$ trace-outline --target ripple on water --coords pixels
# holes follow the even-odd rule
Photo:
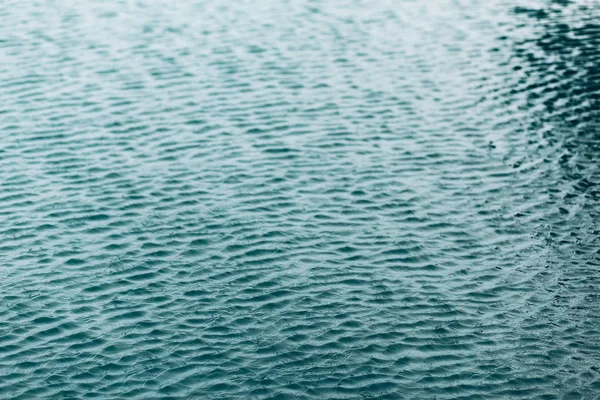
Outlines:
[[[586,1],[451,2],[322,1],[206,2],[86,1],[52,4],[4,2],[0,7],[0,49],[3,59],[0,105],[0,397],[15,399],[50,398],[592,398],[600,389],[600,309],[598,305],[599,259],[598,72],[600,33],[598,8]]]

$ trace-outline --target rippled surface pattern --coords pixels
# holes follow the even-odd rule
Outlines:
[[[600,5],[595,1],[388,1],[384,0],[146,1],[2,1],[0,16],[0,399],[185,399],[544,398],[593,399],[600,394],[600,132]]]

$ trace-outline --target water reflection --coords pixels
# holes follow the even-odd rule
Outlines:
[[[556,257],[548,269],[555,277],[555,285],[548,285],[546,290],[553,294],[550,306],[539,310],[538,317],[553,323],[570,336],[575,332],[581,332],[577,339],[568,345],[572,350],[571,358],[562,367],[566,373],[572,369],[580,370],[582,375],[598,373],[599,354],[591,345],[600,339],[600,308],[596,289],[600,283],[600,230],[597,225],[600,217],[600,31],[598,3],[586,3],[563,0],[552,0],[537,8],[518,7],[513,9],[518,25],[515,36],[527,32],[524,39],[516,40],[513,49],[520,63],[516,73],[520,72],[530,117],[527,122],[530,140],[545,164],[550,166],[542,177],[551,183],[541,192],[549,196],[547,216],[542,220],[548,248]],[[582,396],[582,392],[573,389],[571,395]],[[572,389],[576,382],[572,380],[565,386]],[[559,212],[551,213],[552,207]]]
[[[541,93],[531,90],[530,99],[541,98],[549,113],[563,120],[571,127],[585,125],[590,129],[597,120],[600,96],[600,26],[597,21],[600,14],[597,8],[587,5],[577,5],[569,1],[553,1],[545,8],[534,9],[518,7],[514,9],[516,15],[524,14],[540,28],[538,34],[533,38],[517,43],[515,51],[529,62],[531,69],[531,75],[538,82],[542,89]],[[541,50],[541,54],[530,51],[532,44]]]
[[[0,4],[2,65],[0,165],[0,264],[0,396],[13,399],[50,398],[391,398],[591,398],[599,384],[598,237],[597,92],[598,34],[593,7],[560,0],[530,9],[505,0],[393,1],[389,0],[247,1],[88,1]]]
[[[598,158],[600,131],[599,127],[600,99],[600,25],[598,21],[600,9],[592,3],[584,4],[562,0],[554,0],[539,8],[515,7],[514,14],[529,28],[533,25],[533,34],[515,43],[514,50],[519,59],[523,61],[528,103],[532,109],[543,104],[542,112],[538,107],[530,124],[531,131],[542,129],[550,146],[560,142],[563,152],[557,161],[564,171],[562,179],[573,183],[572,190],[594,202],[599,200],[600,192],[598,188]]]

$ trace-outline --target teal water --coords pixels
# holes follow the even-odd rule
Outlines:
[[[596,1],[488,0],[390,1],[386,0],[126,1],[3,1],[0,8],[0,399],[402,399],[591,399],[600,397],[600,118],[600,7]]]

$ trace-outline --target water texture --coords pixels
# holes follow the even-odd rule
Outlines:
[[[265,399],[466,398],[591,399],[600,397],[600,5],[597,1],[409,0],[120,1],[60,0],[52,1],[2,1],[0,8],[0,399]]]

